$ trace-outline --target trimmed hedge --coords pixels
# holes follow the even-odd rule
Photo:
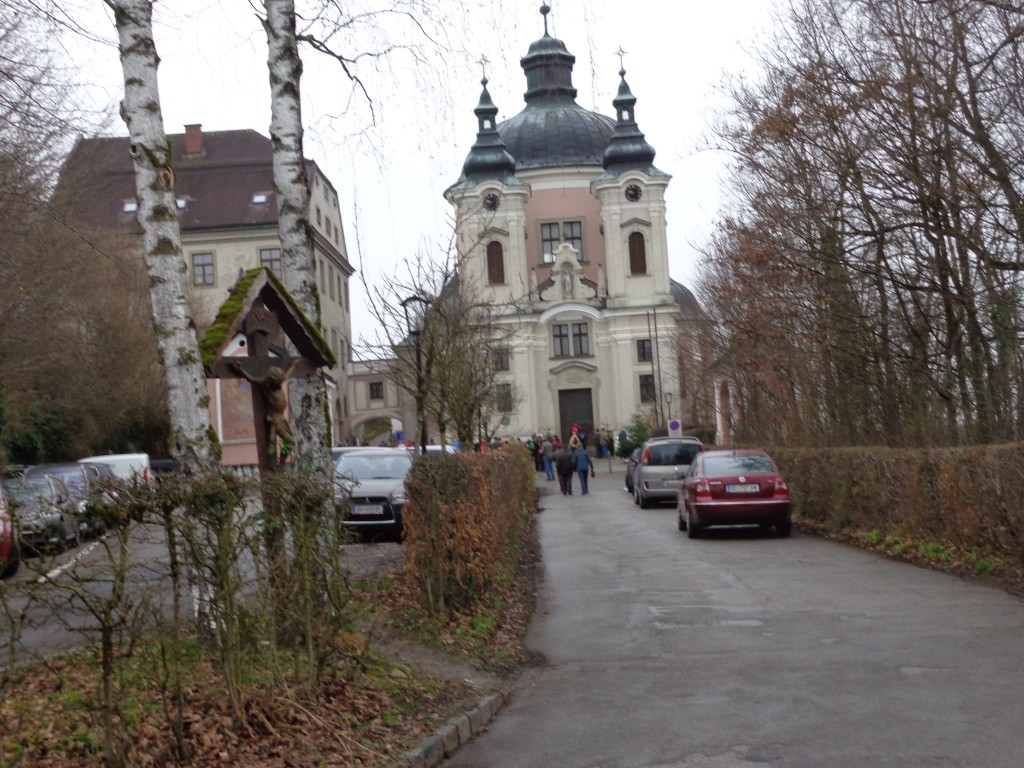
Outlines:
[[[481,454],[437,454],[418,458],[406,482],[407,502],[403,511],[406,574],[419,592],[424,608],[433,613],[451,612],[464,609],[482,599],[499,580],[509,577],[520,559],[521,545],[537,495],[536,476],[532,459],[522,445],[511,444],[498,451]]]
[[[941,543],[961,553],[973,553],[975,559],[988,556],[1024,566],[1024,443],[937,449],[857,448],[827,449],[778,449],[772,452],[789,484],[796,517],[833,532],[855,531],[870,532],[876,538],[894,538]]]

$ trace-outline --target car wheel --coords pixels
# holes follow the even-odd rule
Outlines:
[[[687,522],[684,517],[683,510],[677,507],[677,523],[679,531],[686,531],[688,527]]]
[[[775,528],[777,536],[783,538],[790,537],[792,530],[792,526],[791,519],[787,518],[784,522],[777,524]]]
[[[641,509],[645,509],[650,508],[652,502],[643,495],[642,490],[638,494],[638,503]]]
[[[632,493],[633,497],[634,504],[638,506],[641,504],[639,493],[639,488],[634,484]]]
[[[693,539],[699,538],[701,532],[701,528],[694,521],[691,514],[687,513],[687,518],[686,527],[688,538]]]

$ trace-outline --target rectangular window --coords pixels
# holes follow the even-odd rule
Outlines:
[[[281,253],[279,248],[272,248],[268,249],[260,249],[260,266],[268,268],[279,278],[283,277],[282,263],[281,258]]]
[[[326,269],[324,261],[320,259],[317,261],[319,269],[319,285],[321,293],[326,293]]]
[[[505,413],[511,412],[512,408],[512,385],[509,383],[496,384],[495,391],[495,404],[498,411]]]
[[[571,353],[569,343],[569,326],[566,324],[555,324],[552,329],[553,337],[553,357],[569,357]]]
[[[644,374],[639,376],[640,392],[640,398],[642,403],[653,403],[655,400],[655,378],[653,374]]]
[[[193,282],[195,286],[214,285],[214,257],[212,253],[197,253],[192,255]]]
[[[560,244],[560,225],[556,223],[551,224],[541,224],[541,236],[543,259],[543,263],[552,263],[554,260],[554,253]]]
[[[494,370],[499,371],[510,371],[510,350],[506,346],[492,350],[492,352],[494,363]]]
[[[379,381],[377,382],[370,382],[369,387],[369,395],[371,400],[384,400],[384,383]]]
[[[576,356],[581,356],[590,355],[588,327],[587,323],[572,323],[573,353]]]
[[[579,252],[579,260],[584,260],[583,251],[582,221],[571,221],[563,223],[563,241],[572,246]]]
[[[336,298],[335,291],[335,285],[334,270],[332,265],[328,265],[328,276],[329,294],[332,301]]]
[[[649,362],[653,362],[652,348],[651,339],[639,339],[637,342],[637,361],[642,363]]]
[[[316,220],[317,226],[320,226],[322,222],[321,210],[319,206],[316,206],[315,209]]]
[[[578,253],[578,260],[584,261],[582,220],[541,224],[542,262],[551,264],[554,260],[554,253],[562,243],[570,244]]]

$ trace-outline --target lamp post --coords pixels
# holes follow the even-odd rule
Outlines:
[[[415,397],[418,419],[420,423],[420,449],[421,455],[426,455],[427,433],[427,426],[425,406],[425,395],[423,388],[421,332],[425,323],[425,310],[430,301],[417,294],[413,294],[401,302],[405,316],[406,323],[409,334],[413,337],[415,346],[416,384],[416,393]],[[410,305],[415,303],[421,305],[410,314]]]

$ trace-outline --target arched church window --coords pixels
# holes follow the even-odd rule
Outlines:
[[[630,268],[630,272],[635,275],[647,273],[646,254],[646,245],[644,235],[639,232],[633,232],[629,237],[628,241]]]
[[[497,241],[491,241],[487,246],[486,254],[487,260],[488,279],[490,284],[505,284],[505,276],[503,252],[503,247],[501,243]]]

